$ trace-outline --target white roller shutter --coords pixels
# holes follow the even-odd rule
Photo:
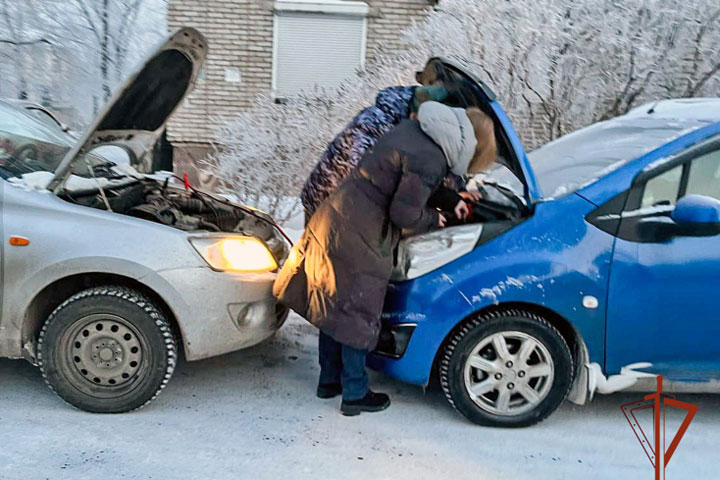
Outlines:
[[[356,68],[364,64],[365,54],[366,16],[367,6],[360,2],[322,2],[283,2],[284,10],[279,9],[276,3],[273,67],[273,90],[276,97],[288,97],[315,86],[330,87],[336,86],[354,72]],[[322,8],[325,12],[312,11]]]

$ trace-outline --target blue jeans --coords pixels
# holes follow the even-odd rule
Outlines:
[[[368,391],[368,376],[365,368],[366,364],[367,351],[355,349],[336,341],[320,331],[319,342],[320,384],[342,383],[342,400],[357,400],[363,398]]]

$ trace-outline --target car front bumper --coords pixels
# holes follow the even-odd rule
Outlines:
[[[398,323],[383,322],[380,338],[376,349],[368,355],[368,366],[389,376],[412,384],[423,385],[428,383],[430,367],[425,365],[428,361],[430,346],[424,343],[427,338],[423,334],[423,324],[412,323],[406,320]]]
[[[287,311],[278,305],[272,294],[272,286],[276,277],[276,273],[248,274],[236,274],[213,271],[207,267],[174,269],[158,272],[161,277],[171,286],[172,294],[166,299],[177,320],[184,342],[187,360],[196,360],[222,354],[254,345],[273,335],[284,322],[287,316]]]
[[[380,371],[389,376],[412,384],[423,385],[428,384],[435,359],[443,341],[458,321],[466,315],[468,304],[467,299],[449,282],[440,277],[429,275],[405,282],[391,283],[386,296],[382,316],[382,324],[381,337],[376,350],[369,355],[368,364],[371,368]]]

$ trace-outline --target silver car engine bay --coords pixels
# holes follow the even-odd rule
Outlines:
[[[264,242],[280,264],[285,260],[289,251],[289,239],[271,217],[263,212],[233,203],[220,197],[195,189],[187,184],[184,188],[170,182],[168,177],[162,183],[154,179],[144,178],[101,189],[67,192],[60,195],[61,198],[76,204],[104,210],[170,226],[188,232],[214,232],[235,233],[256,237]]]

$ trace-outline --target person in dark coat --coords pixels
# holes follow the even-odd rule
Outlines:
[[[320,355],[321,372],[317,393],[320,398],[330,398],[342,393],[341,411],[348,416],[365,411],[379,411],[390,405],[389,396],[369,391],[365,362],[367,353],[375,348],[380,330],[380,316],[393,265],[393,253],[402,231],[421,233],[443,226],[445,219],[434,209],[428,206],[428,201],[439,188],[449,171],[457,175],[484,171],[494,162],[496,151],[492,120],[479,110],[452,108],[436,102],[425,102],[419,109],[417,120],[404,120],[379,141],[363,158],[345,182],[316,210],[300,240],[293,248],[274,285],[274,293],[278,299],[320,329]]]
[[[358,164],[363,155],[383,136],[400,122],[416,112],[421,103],[428,100],[443,101],[447,96],[447,91],[441,86],[418,87],[414,86],[393,86],[380,91],[376,98],[375,104],[361,111],[330,143],[308,177],[303,187],[300,197],[307,221],[328,196],[332,194]]]

